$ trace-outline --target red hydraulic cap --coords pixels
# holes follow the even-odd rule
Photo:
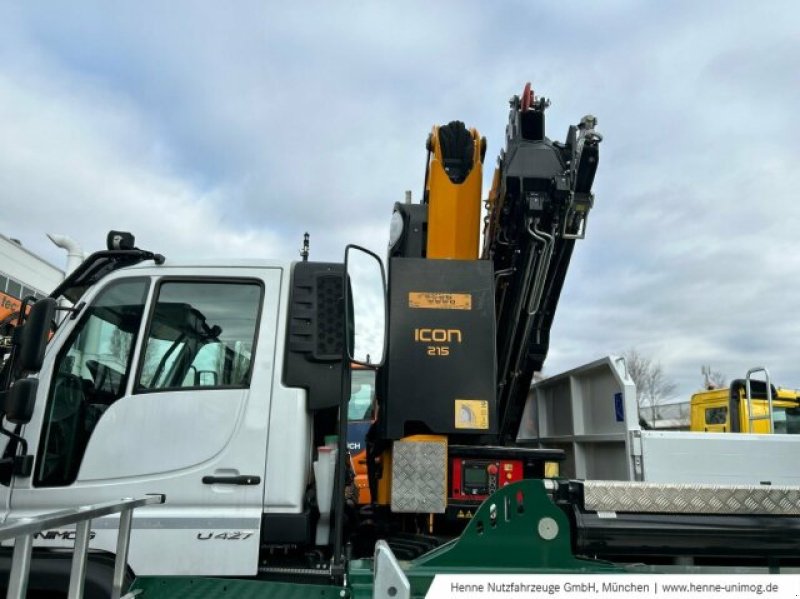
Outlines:
[[[531,83],[527,82],[524,88],[521,99],[521,112],[526,112],[531,106],[533,102],[534,96],[533,90],[531,88]]]

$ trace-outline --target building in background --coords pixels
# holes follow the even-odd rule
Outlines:
[[[0,292],[16,299],[21,299],[30,295],[37,297],[47,296],[64,278],[65,272],[22,246],[20,242],[0,234]]]

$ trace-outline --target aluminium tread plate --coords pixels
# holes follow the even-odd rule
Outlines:
[[[583,481],[584,508],[590,511],[605,512],[711,514],[751,514],[791,516],[800,516],[800,488],[779,486],[749,486],[690,484],[675,484],[611,481]]]
[[[447,443],[438,441],[398,441],[394,443],[392,461],[392,477],[391,508],[394,513],[444,513],[446,508]]]

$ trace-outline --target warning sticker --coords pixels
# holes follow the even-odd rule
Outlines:
[[[434,309],[463,310],[471,310],[472,304],[472,296],[468,293],[449,293],[427,292],[409,292],[409,308]]]
[[[472,429],[489,430],[489,410],[488,401],[481,400],[455,399],[455,429]]]

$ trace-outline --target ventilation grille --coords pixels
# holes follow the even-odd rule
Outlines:
[[[342,343],[344,326],[342,305],[343,299],[342,277],[337,275],[322,276],[317,279],[316,357],[323,359],[328,358],[338,358],[342,356],[343,347]]]

